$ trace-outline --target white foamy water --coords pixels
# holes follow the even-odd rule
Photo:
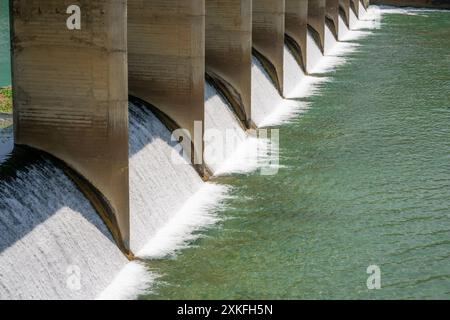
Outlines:
[[[331,53],[336,45],[338,44],[338,42],[333,33],[327,24],[325,25],[324,40],[324,47],[325,55],[327,55]]]
[[[198,174],[188,162],[180,155],[174,155],[174,145],[171,133],[153,114],[150,110],[130,104],[129,146],[130,150],[130,197],[131,247],[133,252],[139,252],[157,232],[163,226],[181,209],[183,204],[201,188],[203,182]]]
[[[360,31],[350,30],[347,26],[344,21],[340,16],[339,18],[339,40],[342,41],[354,41],[370,35],[370,32],[364,31]]]
[[[221,95],[209,84],[205,83],[205,153],[205,159],[206,163],[216,176],[228,175],[235,173],[243,174],[252,172],[265,167],[268,158],[273,155],[270,141],[264,138],[260,139],[257,131],[251,130],[246,133],[231,107]]]
[[[323,57],[322,50],[321,52],[320,48],[314,39],[314,38],[312,34],[308,29],[307,36],[307,69],[308,73],[315,73],[316,69]]]
[[[10,180],[0,180],[0,299],[92,299],[107,287],[127,261],[112,239],[108,230],[92,207],[67,177],[50,163],[46,161],[41,161],[17,173],[17,178]]]
[[[350,30],[356,30],[360,28],[358,28],[359,22],[359,21],[356,15],[352,9],[350,9],[349,12],[350,18],[349,16],[350,26]]]
[[[228,161],[234,160],[240,162],[235,156],[236,150],[247,140],[247,135],[234,112],[222,96],[209,84],[205,82],[205,133],[204,137],[205,145],[205,149],[204,156],[207,166],[215,173]]]
[[[285,46],[284,51],[284,94],[285,98],[289,99],[300,98],[305,98],[314,94],[320,89],[320,84],[324,83],[327,79],[323,77],[317,77],[306,75],[302,69],[299,65],[291,52],[287,46]],[[298,111],[298,109],[295,109],[294,112]],[[306,109],[306,105],[302,106]],[[300,102],[297,103],[301,104]]]
[[[299,102],[287,100],[282,98],[272,82],[269,76],[257,58],[253,56],[252,59],[252,119],[259,128],[277,125],[290,118],[305,106]],[[287,84],[291,89],[297,85]],[[299,66],[295,66],[296,70],[298,70]]]
[[[261,127],[264,119],[277,110],[283,103],[283,98],[282,98],[272,82],[269,76],[258,59],[253,56],[252,59],[252,113],[251,118],[258,127]]]
[[[65,175],[49,163],[44,161],[31,166],[25,171],[19,173],[17,179],[0,181],[0,193],[2,197],[0,204],[0,299],[132,299],[150,289],[153,282],[158,276],[148,270],[147,266],[139,262],[129,263],[117,248],[107,229],[91,206]],[[131,246],[138,257],[152,259],[165,257],[174,254],[187,246],[200,235],[195,232],[220,220],[215,209],[226,196],[228,191],[226,187],[203,182],[192,167],[179,156],[174,164],[174,146],[171,141],[171,134],[149,110],[130,105],[130,154]],[[221,131],[230,131],[239,143],[228,149],[217,165],[211,165],[217,174],[226,174],[244,169],[249,171],[261,166],[261,157],[278,151],[278,146],[269,146],[265,139],[258,139],[244,132],[235,116],[226,103],[212,88],[207,86],[206,101],[206,126]],[[252,118],[259,127],[276,125],[288,120],[306,108],[305,104],[283,99],[275,88],[259,61],[253,57],[252,72]],[[313,93],[319,83],[325,79],[305,76],[290,52],[285,49],[285,73],[286,97],[303,97]],[[336,66],[341,56],[357,48],[348,44],[326,42],[327,56],[323,56],[309,33],[308,36],[308,70],[322,72]],[[370,8],[361,22],[353,20],[355,28],[373,28],[379,20],[380,10]],[[345,39],[356,39],[355,31],[346,30]],[[256,162],[248,161],[248,150],[252,150],[251,156],[258,154]],[[278,168],[280,163],[273,163],[273,168]]]
[[[360,16],[359,20],[351,9],[350,12],[350,29],[352,30],[375,29],[379,29],[381,26],[381,12],[380,7],[376,6],[370,6],[367,11],[360,4],[360,10],[359,14]]]
[[[226,198],[228,188],[224,186],[211,183],[205,183],[202,188],[198,191],[182,205],[181,209],[173,215],[171,219],[162,227],[158,231],[152,239],[146,244],[142,250],[137,253],[138,257],[146,259],[152,259],[163,258],[174,254],[187,246],[201,235],[194,232],[212,225],[221,219],[215,212],[221,201]]]
[[[159,276],[156,274],[148,270],[147,266],[141,262],[133,261],[124,266],[107,288],[100,293],[96,298],[96,300],[135,300],[140,294],[149,293],[151,292],[151,286]]]
[[[339,26],[338,35],[339,41],[346,41],[348,33],[350,32],[350,30],[347,26],[343,18],[339,14]]]
[[[214,213],[215,209],[226,196],[228,188],[210,183],[204,183],[194,169],[181,155],[177,153],[169,130],[146,108],[130,104],[130,206],[131,228],[131,247],[138,258],[145,259],[161,258],[175,253],[185,247],[199,236],[197,231],[217,222],[219,218]],[[108,287],[99,295],[97,299],[132,299],[145,290],[150,290],[154,281],[159,275],[149,272],[144,264],[137,262],[132,262],[126,266]]]
[[[372,18],[374,14],[395,14],[414,15],[412,16],[425,14],[428,12],[434,12],[445,13],[450,14],[450,10],[437,9],[427,8],[402,7],[401,8],[397,7],[381,5],[381,6],[370,6],[367,15]]]
[[[323,55],[313,38],[312,34],[308,31],[307,48],[308,55],[307,57],[308,73],[315,74],[327,73],[333,70],[338,66],[344,64],[345,60],[342,56],[351,52],[355,49],[357,45],[349,43],[336,41],[330,29],[326,26],[325,30],[327,35],[325,38],[326,41],[325,46],[327,48],[325,56]]]
[[[6,128],[0,128],[0,164],[6,159],[13,149],[14,142],[13,139],[13,128],[14,127],[10,126]]]

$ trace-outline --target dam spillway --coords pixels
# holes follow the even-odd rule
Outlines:
[[[228,191],[215,183],[216,176],[247,173],[259,168],[258,157],[264,157],[264,140],[254,138],[254,134],[280,124],[307,109],[308,102],[293,100],[308,97],[327,80],[323,75],[324,64],[338,61],[340,40],[354,33],[362,19],[377,19],[358,1],[199,1],[129,1],[92,1],[88,7],[81,6],[81,30],[66,30],[66,8],[22,7],[19,1],[13,1],[13,31],[17,36],[13,41],[13,74],[15,142],[17,147],[0,166],[2,248],[0,255],[0,298],[65,299],[116,297],[114,283],[127,266],[142,266],[141,261],[127,262],[137,256],[139,260],[164,258],[196,239],[198,230],[219,221],[214,208]],[[70,280],[82,271],[81,289],[75,291]],[[180,140],[174,133],[183,128],[193,141]],[[255,163],[240,157],[243,149],[249,149]],[[49,47],[52,53],[47,56],[42,52],[41,43]],[[42,271],[38,277],[31,276],[35,267]],[[26,265],[19,273],[15,269],[15,265]],[[98,215],[99,206],[108,214]],[[147,283],[142,290],[149,290],[151,285]],[[98,17],[90,12],[103,12]],[[33,31],[31,26],[43,24]]]
[[[97,123],[107,132],[114,134],[111,130],[124,130],[120,137],[129,137],[129,142],[124,145],[122,138],[113,140],[115,144],[114,152],[118,152],[125,145],[129,148],[127,161],[123,168],[126,168],[127,183],[110,181],[110,186],[117,186],[126,187],[128,191],[121,192],[122,196],[126,195],[122,203],[127,205],[123,211],[113,210],[115,218],[110,221],[105,221],[105,216],[100,220],[95,215],[96,207],[91,198],[85,199],[83,193],[77,192],[67,192],[60,200],[68,203],[59,210],[52,206],[35,208],[39,202],[53,201],[43,195],[37,196],[35,201],[29,204],[30,208],[48,213],[48,217],[38,220],[33,219],[31,213],[24,212],[24,220],[53,229],[53,223],[64,225],[69,217],[79,215],[81,219],[74,219],[74,224],[81,223],[82,218],[96,226],[89,231],[80,225],[80,234],[91,232],[98,229],[99,233],[90,235],[91,241],[97,241],[99,248],[103,247],[110,257],[100,258],[101,262],[106,259],[112,263],[103,267],[109,270],[110,277],[102,277],[102,282],[86,279],[82,279],[95,285],[99,288],[106,288],[106,284],[114,281],[112,275],[119,273],[118,266],[123,266],[126,260],[116,246],[118,242],[133,254],[144,256],[152,256],[155,248],[149,248],[148,244],[152,243],[152,239],[158,238],[159,231],[179,212],[183,210],[183,204],[206,188],[197,169],[189,163],[190,159],[184,159],[182,151],[170,132],[178,127],[187,129],[194,136],[194,122],[198,120],[204,124],[203,130],[215,130],[221,135],[227,132],[234,136],[234,141],[219,158],[210,161],[209,166],[212,172],[223,172],[223,164],[230,166],[226,161],[235,156],[240,144],[245,144],[248,139],[251,145],[254,141],[246,131],[249,126],[260,126],[271,122],[266,120],[274,111],[275,105],[283,111],[277,110],[281,118],[293,111],[293,104],[283,99],[280,92],[285,76],[282,72],[286,63],[290,64],[287,75],[296,75],[296,71],[302,71],[294,81],[292,77],[287,76],[289,92],[299,83],[305,74],[292,56],[293,52],[284,45],[284,16],[285,8],[284,3],[274,10],[262,2],[261,7],[255,6],[250,7],[249,2],[242,2],[230,1],[230,10],[224,10],[232,19],[234,13],[241,22],[241,28],[236,29],[235,45],[230,42],[231,51],[223,51],[228,48],[222,45],[219,37],[230,29],[231,25],[222,24],[216,16],[223,17],[211,1],[206,8],[206,12],[197,6],[203,1],[181,2],[174,1],[168,2],[149,1],[143,9],[139,3],[127,2],[128,10],[128,20],[124,21],[124,16],[119,16],[125,2],[120,1],[109,4],[105,2],[99,3],[111,19],[113,16],[116,23],[112,25],[105,24],[105,28],[111,29],[96,30],[87,25],[85,31],[61,30],[61,36],[48,45],[55,45],[55,55],[46,56],[30,51],[30,55],[18,50],[20,44],[31,39],[37,44],[42,39],[43,43],[50,40],[41,36],[49,33],[50,29],[38,29],[33,31],[38,36],[33,38],[27,38],[31,31],[21,26],[23,17],[30,15],[38,9],[31,7],[20,7],[17,2],[17,16],[13,16],[13,30],[17,35],[13,44],[13,86],[24,89],[14,90],[15,116],[15,143],[19,145],[27,145],[47,152],[63,161],[72,169],[82,176],[86,177],[86,183],[91,184],[105,197],[107,204],[112,204],[112,209],[116,208],[114,204],[115,199],[112,193],[105,192],[102,182],[88,172],[93,169],[96,171],[95,175],[107,171],[94,168],[83,169],[77,163],[79,154],[71,153],[70,148],[65,145],[65,141],[70,141],[70,137],[64,135],[73,135],[78,137],[77,131],[70,130],[64,123]],[[87,78],[75,75],[79,72],[89,75],[88,71],[82,69],[75,63],[78,69],[66,69],[66,77],[78,80],[63,88],[56,87],[55,79],[59,80],[60,86],[67,83],[59,77],[57,58],[64,62],[64,51],[58,52],[58,42],[67,44],[68,48],[76,47],[82,60],[83,56],[82,46],[89,43],[81,41],[82,37],[89,37],[89,31],[94,36],[102,34],[109,35],[110,39],[103,37],[105,45],[120,45],[119,51],[114,48],[105,52],[111,52],[111,63],[120,65],[122,69],[109,72],[113,77],[110,81],[104,76],[108,66],[95,60],[85,60],[97,67],[90,70],[92,78],[103,82],[103,86],[111,86],[109,90],[113,90],[120,86],[128,90],[131,100],[129,104],[123,105],[124,95],[128,91],[114,92],[116,97],[109,94],[103,95],[107,99],[114,99],[114,103],[108,102],[102,106],[115,106],[116,110],[103,109],[117,116],[122,123],[113,123],[103,122],[98,118],[89,119],[87,115],[80,115],[85,110],[95,110],[99,114],[103,114],[98,107],[92,108],[91,105],[103,105],[96,100],[103,91],[93,91],[93,100],[81,99],[77,97],[85,96],[84,90],[92,86]],[[61,265],[55,266],[55,272],[61,274],[60,281],[56,280],[55,287],[47,292],[47,288],[37,285],[20,288],[5,280],[1,297],[22,298],[29,298],[38,297],[71,299],[84,296],[92,299],[101,292],[94,287],[72,292],[63,280],[68,268],[72,265],[66,260],[65,270]],[[258,14],[262,15],[262,19],[274,17],[279,25],[277,31],[281,42],[278,47],[277,58],[270,54],[265,55],[265,44],[269,43],[272,32],[265,31],[264,39],[258,40],[258,18]],[[21,246],[28,246],[27,241],[39,236],[39,228],[34,228],[33,224],[25,228],[29,230],[9,241],[10,250],[4,250],[1,255],[5,260],[18,255],[10,252],[20,251]],[[45,160],[42,165],[39,159],[25,166],[15,169],[13,175],[28,174],[34,179],[39,183],[39,179],[49,173],[48,169],[52,164],[51,160]],[[54,142],[50,139],[43,139],[37,134],[26,131],[31,128],[28,123],[36,123],[33,118],[42,119],[40,123],[60,128],[54,135],[54,139],[60,139],[61,143]],[[49,8],[42,10],[42,17],[37,23],[47,28],[53,25],[55,29],[59,18],[67,18],[62,14],[54,15]],[[242,67],[229,74],[225,73],[231,68],[221,69],[226,62],[234,64],[232,60],[226,60],[230,54],[234,54],[236,45],[244,48],[241,56],[236,55],[235,62],[242,63]],[[79,186],[75,186],[71,179],[65,177],[64,168],[55,171],[55,176],[60,178],[48,188],[56,188],[56,184],[66,185],[66,189],[76,190]],[[66,243],[62,242],[59,249],[52,246],[46,255],[53,256],[56,260],[59,255],[73,256],[66,251],[71,249],[71,241]],[[72,264],[96,278],[104,269],[97,267],[90,269],[72,256]],[[58,109],[63,93],[66,106],[73,106],[73,110],[70,114],[80,119],[76,122],[70,118],[61,117],[68,108]],[[33,80],[32,74],[40,74],[43,79],[51,79],[50,69],[54,74],[54,80],[45,82],[40,85]],[[59,230],[68,233],[55,234],[56,239],[70,238],[71,231],[67,225]],[[108,146],[97,138],[97,133],[92,132],[85,136],[93,137],[88,143],[99,143],[103,149]],[[86,262],[93,258],[92,254],[99,254],[94,251],[87,254],[87,248],[81,248],[76,252],[83,254]],[[211,148],[217,147],[217,142],[210,143],[206,140],[201,146],[206,155]],[[192,75],[200,76],[209,70],[211,77],[199,83]],[[169,28],[174,20],[182,21],[193,28],[187,28],[180,24],[174,29]],[[166,38],[161,38],[162,33],[169,36],[169,32],[173,32],[175,42],[167,44]],[[121,239],[114,238],[104,230],[110,230],[120,231]],[[94,150],[107,159],[112,159],[109,155],[94,147],[87,146],[89,150]],[[198,38],[192,37],[200,31],[206,32],[207,36],[203,42]],[[254,56],[246,45],[253,42],[259,55]],[[2,212],[13,212],[18,209],[14,205],[14,200]],[[30,64],[30,77],[22,71],[25,61]],[[196,14],[187,16],[179,15],[183,8],[191,10]],[[149,14],[158,18],[151,24],[143,23]],[[14,269],[4,271],[4,275],[9,280],[15,278],[10,274]],[[4,185],[1,189],[10,188],[7,194],[11,194],[16,185]],[[42,93],[56,91],[60,94],[56,101],[54,96]],[[38,102],[46,105],[46,109],[34,106],[30,102]],[[122,40],[126,37],[122,30],[127,30],[128,36],[128,44]],[[39,259],[36,255],[26,253],[25,257]],[[63,153],[53,149],[53,145],[63,148]],[[39,151],[30,149],[31,152],[45,158]],[[226,86],[217,85],[217,79],[221,79]],[[46,135],[45,126],[39,126],[39,130]],[[236,99],[232,102],[230,92],[235,94]],[[254,164],[247,167],[252,168],[257,167],[257,158]],[[93,4],[86,11],[93,9],[98,4]],[[276,68],[268,67],[267,62],[276,66]],[[28,50],[35,50],[31,42]],[[97,114],[90,112],[90,117],[97,117]],[[49,25],[43,20],[48,15]],[[128,68],[123,66],[124,61],[128,61]],[[181,10],[174,12],[169,8],[177,8]],[[78,38],[70,38],[72,33],[76,34]],[[11,159],[15,159],[17,152],[15,150]],[[178,162],[174,163],[174,156],[179,157]],[[41,110],[49,116],[38,114]],[[164,67],[164,63],[176,69]],[[208,7],[211,15],[207,20]],[[190,39],[190,42],[179,41],[183,39]],[[222,190],[215,190],[216,194],[220,194]],[[40,56],[39,60],[29,58]],[[169,91],[180,95],[167,94]],[[125,60],[123,54],[127,54],[128,59]],[[99,137],[109,137],[102,133]],[[24,192],[34,192],[24,188]],[[86,20],[95,23],[95,19]],[[158,22],[165,20],[164,25]],[[124,220],[123,224],[115,223]],[[73,89],[79,85],[78,91]],[[53,119],[61,122],[59,125]],[[206,163],[208,167],[208,158],[206,157]],[[72,204],[78,202],[78,207]],[[4,220],[6,226],[9,220]],[[46,265],[40,268],[46,270]],[[62,288],[57,288],[59,282]],[[172,57],[172,61],[165,58]],[[178,83],[171,80],[178,79]],[[34,169],[29,171],[28,166]],[[84,242],[78,241],[81,246]],[[224,19],[224,24],[229,20]],[[28,187],[33,189],[33,184]],[[139,36],[144,34],[146,38]],[[103,65],[105,69],[99,69]],[[5,236],[9,233],[5,231]],[[251,15],[254,19],[250,20]]]

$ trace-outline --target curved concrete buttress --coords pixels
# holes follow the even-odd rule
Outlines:
[[[362,3],[365,9],[367,10],[369,8],[370,4],[370,0],[362,0]]]
[[[340,12],[342,18],[345,24],[349,29],[350,27],[350,1],[352,0],[339,0],[339,4]]]
[[[307,52],[307,35],[308,13],[308,0],[286,0],[285,30],[287,43],[297,61],[304,71],[307,72],[306,68]]]
[[[232,106],[239,119],[249,128],[251,124],[251,74],[252,42],[252,0],[206,0],[206,72],[210,81],[224,94]]]
[[[203,159],[204,102],[205,56],[205,0],[128,0],[128,48],[129,90],[130,94],[158,108],[160,112],[173,121],[179,127],[189,131],[192,141],[191,152],[193,164],[202,176],[206,175]],[[202,130],[197,132],[195,136],[195,127]]]
[[[323,54],[324,51],[325,27],[325,18],[326,0],[308,0],[308,23],[309,29],[313,31],[314,38]]]
[[[338,39],[339,31],[339,0],[326,0],[326,22],[330,28],[330,29],[333,33],[336,39]]]
[[[102,215],[119,244],[129,255],[128,124],[127,59],[126,28],[126,0],[83,0],[76,2],[81,10],[81,30],[69,30],[66,23],[69,16],[66,12],[70,4],[66,1],[34,1],[12,0],[11,5],[13,89],[14,99],[15,141],[17,145],[25,145],[47,152],[61,160],[87,180],[101,195],[110,214],[109,218]],[[85,187],[89,184],[82,182]]]
[[[350,6],[354,13],[357,18],[359,18],[359,12],[360,0],[350,0],[351,2],[350,1]]]
[[[253,47],[257,55],[260,59],[264,67],[271,77],[281,95],[283,95],[283,79],[284,57],[285,21],[285,0],[253,0]]]

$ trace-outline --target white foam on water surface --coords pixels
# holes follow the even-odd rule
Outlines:
[[[181,155],[174,152],[175,145],[172,141],[172,134],[153,114],[147,107],[140,107],[130,104],[129,126],[130,164],[130,198],[131,248],[133,252],[139,252],[152,238],[171,218],[177,212],[181,209],[182,205],[202,187],[203,181],[195,170]]]
[[[289,48],[285,45],[284,52],[284,97],[288,99],[305,98],[315,94],[320,87],[320,84],[324,83],[327,79],[323,77],[317,77],[306,75],[295,59]],[[299,103],[298,108],[292,108],[291,112],[284,114],[279,115],[285,119],[289,118],[303,108],[305,111],[307,106]],[[275,123],[270,118],[276,119],[277,115],[275,114],[270,116],[265,122]],[[282,118],[277,122],[283,122]]]
[[[178,212],[163,226],[158,231],[151,239],[137,254],[138,257],[144,259],[159,259],[172,255],[186,247],[201,235],[195,232],[217,223],[221,218],[214,213],[221,200],[225,199],[229,190],[227,186],[211,183],[205,183],[193,196],[186,201]]]
[[[18,179],[0,182],[0,193],[2,197],[0,204],[0,242],[3,246],[0,251],[0,299],[133,299],[148,292],[158,275],[148,270],[149,266],[142,262],[128,262],[113,241],[106,227],[88,202],[65,175],[49,163],[43,162],[18,173]],[[148,109],[130,105],[130,189],[131,243],[133,251],[142,259],[159,259],[174,255],[200,237],[199,231],[217,223],[221,218],[217,212],[222,200],[227,198],[229,190],[226,186],[203,182],[192,167],[178,154],[178,161],[174,162],[174,146],[170,132]],[[217,176],[238,172],[249,172],[262,168],[269,158],[279,151],[279,146],[269,143],[269,139],[257,138],[244,130],[226,102],[215,90],[207,85],[205,127],[223,132],[229,130],[239,143],[227,149],[220,161],[210,164]],[[280,95],[259,61],[252,57],[252,119],[260,127],[274,126],[288,121],[308,108],[307,103],[285,99]],[[308,32],[307,70],[311,72],[328,72],[345,61],[343,56],[357,49],[357,44],[336,42],[327,27],[325,57]],[[306,76],[298,65],[291,53],[285,47],[285,97],[302,98],[313,94],[327,78]],[[363,29],[377,28],[382,14],[395,13],[390,9],[371,8],[366,12],[361,12],[361,22],[352,17],[352,28],[364,31],[344,30],[342,39],[352,41],[370,33]],[[269,167],[275,171],[281,167],[279,163],[269,161]]]
[[[307,35],[307,69],[308,73],[315,73],[315,72],[323,57],[323,54],[320,48],[314,39],[313,35],[312,35],[311,31],[308,30]]]
[[[209,84],[205,82],[205,135],[204,133],[205,149],[204,154],[205,162],[215,175],[224,166],[226,162],[233,161],[239,163],[240,161],[236,155],[237,150],[247,141],[248,137],[240,121],[234,113],[231,107],[221,95]],[[247,168],[251,170],[254,168]]]
[[[108,286],[121,269],[127,263],[127,259],[117,247],[105,225],[90,204],[61,170],[56,168],[48,160],[38,162],[19,171],[14,179],[0,181],[0,299],[60,299],[64,300],[81,299],[94,299],[98,293]]]
[[[96,300],[135,300],[141,295],[151,292],[151,287],[159,276],[153,273],[141,262],[134,261],[128,263],[119,273],[108,287],[96,297]]]
[[[423,15],[427,13],[437,12],[441,13],[445,13],[449,14],[450,10],[436,9],[430,8],[426,8],[404,7],[398,7],[383,5],[379,5],[381,6],[372,6],[368,9],[370,14],[370,9],[376,9],[381,14],[399,14],[416,16],[419,15]]]

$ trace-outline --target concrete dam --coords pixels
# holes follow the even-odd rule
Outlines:
[[[0,299],[96,299],[133,298],[150,287],[154,277],[142,261],[161,258],[183,248],[194,238],[198,229],[215,223],[219,219],[210,212],[227,194],[227,188],[214,183],[215,177],[232,173],[258,170],[269,175],[277,164],[277,124],[299,111],[291,102],[309,95],[327,80],[322,74],[334,65],[342,62],[341,55],[354,48],[353,39],[364,35],[364,30],[377,27],[379,13],[366,0],[114,0],[46,1],[10,0],[12,90],[13,94],[13,128],[0,129]]]

